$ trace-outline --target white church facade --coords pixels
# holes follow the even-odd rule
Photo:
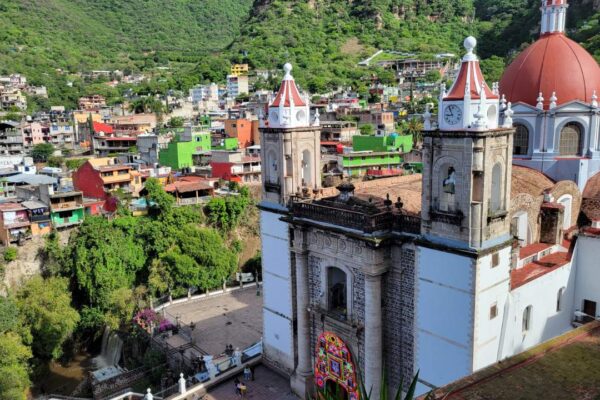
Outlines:
[[[320,132],[318,115],[311,117],[307,99],[299,93],[287,64],[279,92],[261,120],[261,144],[263,148],[263,200],[260,204],[264,291],[264,360],[290,376],[293,390],[302,398],[315,387],[340,389],[348,399],[359,399],[358,380],[363,381],[377,399],[384,370],[392,387],[419,374],[418,393],[425,393],[570,330],[577,316],[589,319],[600,316],[600,266],[593,258],[600,245],[600,175],[588,165],[584,185],[577,180],[552,178],[513,159],[515,134],[513,123],[525,123],[524,104],[503,102],[501,84],[486,85],[475,53],[476,39],[467,37],[461,69],[451,89],[441,88],[438,121],[425,120],[422,174],[340,185],[336,190],[320,187]],[[568,118],[593,117],[591,96],[584,112]],[[583,107],[577,100],[562,107]],[[542,135],[532,128],[530,136]],[[544,108],[548,119],[552,110]]]

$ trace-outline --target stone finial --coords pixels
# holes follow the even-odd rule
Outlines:
[[[505,110],[507,106],[507,102],[506,98],[504,94],[502,94],[500,101],[500,105],[501,111],[503,111]]]
[[[431,103],[427,103],[426,106],[425,113],[423,114],[424,124],[424,130],[432,130],[431,118],[432,116],[430,109],[433,104]]]
[[[599,103],[598,102],[598,97],[596,93],[596,90],[594,90],[591,99],[591,106],[594,107],[598,107]]]
[[[179,389],[180,394],[184,394],[187,391],[186,386],[186,381],[183,373],[180,373],[180,377],[178,381]]]
[[[477,110],[474,114],[475,120],[474,126],[477,128],[485,128],[486,126],[486,122],[484,117],[483,108],[481,103],[479,103]]]
[[[388,192],[386,195],[386,199],[384,200],[384,204],[388,209],[389,210],[392,204],[393,204],[391,200],[390,201],[390,196]]]
[[[493,82],[492,87],[492,92],[496,95],[498,96],[499,94],[499,83],[497,82]]]
[[[506,110],[504,112],[504,119],[502,127],[507,128],[513,127],[512,126],[513,122],[512,117],[514,113],[512,109],[512,103],[508,102]]]
[[[543,110],[544,108],[544,103],[543,105],[544,99],[542,93],[543,92],[539,92],[539,94],[536,100],[537,100],[536,108]]]
[[[152,400],[154,399],[150,388],[147,388],[147,392],[145,396],[144,395],[144,400]]]
[[[443,81],[440,85],[440,97],[442,97],[442,98],[446,96],[446,83],[444,82]]]
[[[292,68],[293,70],[292,64],[288,62],[289,63],[285,63],[283,67],[284,73],[284,79],[292,79],[291,74]]]
[[[399,197],[398,195],[397,200],[395,204],[395,207],[399,210],[401,210],[403,207],[403,203],[400,196]]]
[[[319,126],[320,124],[320,115],[318,109],[318,107],[315,111],[313,122],[313,126]]]
[[[556,92],[552,92],[552,94],[549,100],[550,100],[549,110],[550,109],[552,109],[556,107],[557,105],[557,101]]]
[[[463,58],[463,61],[476,61],[476,57],[473,51],[477,44],[477,40],[472,36],[468,36],[464,41],[463,44],[467,52]]]

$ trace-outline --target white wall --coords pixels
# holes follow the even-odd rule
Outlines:
[[[511,301],[509,313],[510,328],[505,345],[504,357],[512,356],[572,329],[571,322],[573,315],[573,301],[575,290],[575,270],[570,263],[515,289],[511,293]],[[530,329],[526,332],[522,331],[523,312],[528,305],[532,306]],[[558,292],[561,287],[565,288],[562,298],[561,311],[556,310]]]
[[[497,266],[492,267],[492,254],[488,254],[478,260],[477,270],[475,312],[474,345],[473,370],[475,371],[498,361],[500,344],[505,337],[508,321],[504,317],[505,304],[508,296],[510,281],[511,248],[507,247],[497,252],[499,258]],[[496,304],[497,314],[495,318],[490,319],[490,310],[493,304]]]
[[[578,310],[583,311],[583,301],[585,299],[597,302],[597,315],[600,315],[600,263],[597,257],[600,246],[600,238],[594,237],[579,236],[577,240],[575,258],[577,264],[576,277],[575,283],[576,287],[576,292],[573,305],[573,311]]]
[[[420,247],[418,251],[416,300],[416,361],[415,370],[420,370],[420,380],[437,386],[441,386],[470,373],[472,363],[473,301],[474,283],[472,259],[440,251]],[[428,388],[420,384],[421,393]]]
[[[289,246],[288,225],[280,220],[281,214],[261,210],[261,217],[260,222],[262,245],[262,262],[264,294],[263,305],[263,337],[264,349],[266,358],[277,363],[286,368],[293,369],[294,356],[293,341],[293,307],[292,300],[293,290],[291,278],[291,267]]]

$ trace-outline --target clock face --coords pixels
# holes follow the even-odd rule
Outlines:
[[[459,123],[462,119],[462,111],[460,107],[456,105],[448,105],[444,110],[444,119],[447,124],[451,125],[455,125]]]

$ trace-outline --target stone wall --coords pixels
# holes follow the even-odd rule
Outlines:
[[[391,388],[398,388],[401,378],[406,382],[411,382],[413,375],[414,353],[414,323],[415,251],[412,245],[406,244],[393,248],[392,263],[389,271],[384,275],[383,284],[384,345],[385,365],[389,384]]]

